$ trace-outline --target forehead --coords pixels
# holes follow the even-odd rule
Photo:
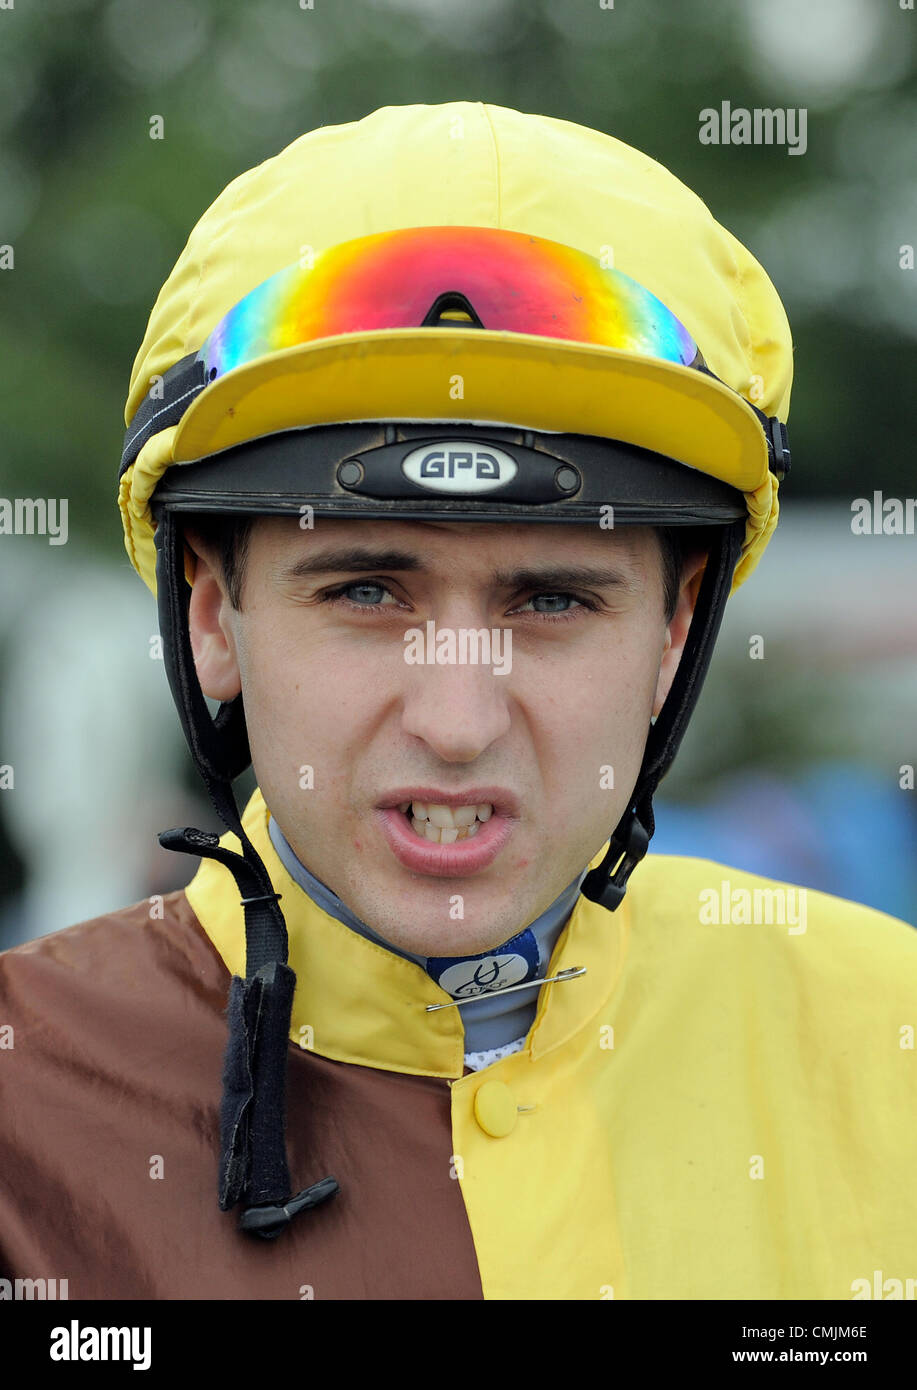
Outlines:
[[[303,530],[297,518],[257,518],[251,538],[262,552],[287,555],[290,551],[319,552],[325,547],[355,545],[409,552],[432,563],[458,557],[484,563],[511,556],[544,559],[607,558],[613,553],[616,560],[640,566],[647,556],[659,550],[655,530],[646,526],[620,526],[603,530],[597,523],[567,524],[524,522],[470,522],[403,520],[350,520],[316,517],[312,528]]]

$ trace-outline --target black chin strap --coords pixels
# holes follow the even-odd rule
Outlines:
[[[628,808],[610,837],[609,847],[600,865],[588,873],[580,889],[584,896],[614,912],[624,898],[629,877],[647,851],[655,828],[652,800],[660,780],[671,766],[698,698],[720,628],[736,564],[740,555],[745,526],[741,521],[718,530],[716,545],[708,557],[685,647],[667,699],[649,735],[641,768]]]
[[[241,1201],[247,1204],[240,1219],[241,1229],[265,1238],[276,1237],[298,1212],[317,1205],[340,1190],[331,1176],[292,1196],[285,1137],[285,1082],[291,1013],[296,977],[287,964],[288,946],[286,927],[268,872],[243,828],[230,783],[251,761],[240,699],[224,705],[212,721],[196,675],[189,634],[182,539],[172,515],[165,514],[157,530],[157,585],[167,673],[192,754],[220,820],[240,839],[242,855],[221,846],[218,835],[190,828],[165,831],[158,838],[164,848],[217,860],[234,875],[244,912],[246,943],[246,978],[232,977],[228,1007],[229,1037],[224,1061],[218,1205],[225,1212]]]

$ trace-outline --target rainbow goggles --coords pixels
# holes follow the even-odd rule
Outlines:
[[[127,430],[120,472],[127,470],[151,435],[177,422],[201,392],[228,373],[285,350],[349,334],[433,326],[498,330],[606,347],[695,369],[715,379],[687,328],[655,295],[630,277],[583,252],[560,243],[502,229],[444,226],[404,229],[357,238],[303,257],[255,287],[221,319],[201,346],[172,367],[143,402]],[[781,478],[790,468],[785,426],[747,402],[759,417],[767,437],[772,470]]]

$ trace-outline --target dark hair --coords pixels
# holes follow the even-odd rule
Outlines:
[[[235,609],[240,610],[245,569],[253,523],[256,518],[252,515],[206,514],[193,517],[193,527],[218,554],[230,602]],[[671,622],[677,608],[684,559],[693,549],[708,549],[702,528],[668,527],[654,527],[661,551],[665,621]]]
[[[253,515],[213,514],[200,514],[189,518],[189,524],[207,545],[217,552],[230,601],[234,609],[241,610],[241,600],[245,569],[253,523],[257,518]]]

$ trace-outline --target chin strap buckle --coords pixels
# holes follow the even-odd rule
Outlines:
[[[276,1238],[291,1222],[293,1217],[301,1211],[314,1207],[335,1195],[340,1190],[336,1179],[328,1176],[292,1197],[282,1204],[263,1204],[249,1207],[243,1211],[239,1223],[240,1229],[267,1239]]]
[[[633,810],[630,820],[623,836],[613,836],[609,849],[602,864],[588,874],[581,885],[583,895],[612,911],[616,910],[625,896],[627,884],[630,874],[647,852],[651,836]],[[610,867],[623,853],[623,857],[613,876],[609,874]]]
[[[780,482],[790,473],[791,458],[786,425],[776,417],[767,417],[767,429],[770,460],[769,467]]]

